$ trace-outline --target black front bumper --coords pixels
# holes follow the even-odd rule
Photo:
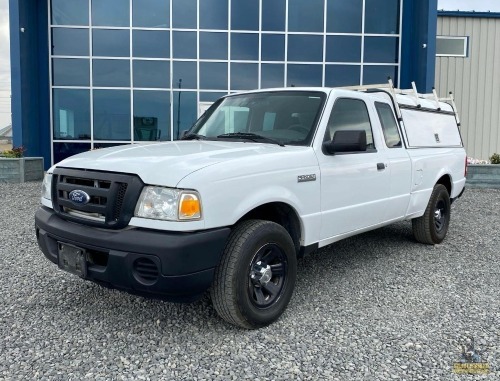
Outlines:
[[[37,241],[44,255],[53,263],[58,264],[58,248],[61,243],[75,246],[85,250],[87,269],[85,278],[103,285],[141,295],[155,297],[175,301],[187,301],[194,300],[203,294],[211,285],[215,268],[219,261],[231,228],[223,228],[198,232],[183,233],[134,228],[135,229],[113,230],[98,229],[66,221],[58,216],[49,208],[41,207],[36,213],[35,217]]]

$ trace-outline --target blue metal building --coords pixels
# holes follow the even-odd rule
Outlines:
[[[416,81],[419,90],[430,90],[434,82],[437,0],[117,0],[10,0],[13,143],[27,147],[28,156],[43,156],[47,166],[73,154],[91,149],[135,142],[177,139],[196,119],[204,105],[227,93],[258,88],[290,86],[342,86],[385,82],[390,75],[400,87],[409,87],[411,81]]]

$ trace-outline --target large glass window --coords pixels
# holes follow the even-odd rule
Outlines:
[[[325,86],[330,87],[353,86],[360,85],[360,79],[361,69],[360,65],[326,65],[325,70]]]
[[[70,156],[72,156],[83,152],[90,151],[91,147],[91,143],[72,143],[60,142],[53,144],[53,149],[54,163],[57,163]]]
[[[133,60],[133,81],[134,87],[145,88],[170,88],[170,64],[168,61],[148,60]]]
[[[197,100],[196,92],[183,91],[179,92],[177,91],[173,93],[173,130],[174,132],[173,139],[179,139],[184,131],[190,129],[191,127],[196,121],[198,117]]]
[[[328,141],[333,139],[337,131],[354,130],[364,130],[366,133],[366,141],[368,149],[375,148],[369,115],[366,105],[362,100],[354,99],[342,98],[336,100],[329,119],[325,135],[324,141]]]
[[[259,0],[247,0],[243,1],[231,1],[231,30],[259,30]]]
[[[96,56],[119,57],[130,57],[130,32],[126,30],[93,29],[93,39],[92,43],[93,47],[93,55]]]
[[[231,33],[231,59],[236,60],[258,60],[259,56],[259,35],[255,33],[250,34],[248,33]]]
[[[203,0],[199,2],[199,16],[200,28],[203,29],[228,30],[228,0]]]
[[[88,59],[60,59],[54,58],[52,61],[53,85],[58,86],[90,86],[90,67]]]
[[[172,0],[172,27],[174,28],[197,29],[197,0]]]
[[[261,41],[261,59],[264,61],[284,61],[285,55],[285,36],[281,34],[262,34]]]
[[[146,30],[133,30],[133,53],[134,57],[163,58],[170,58],[170,32],[161,30],[160,31]]]
[[[272,88],[281,87],[285,86],[284,81],[284,69],[286,67],[282,64],[261,64],[261,88]]]
[[[262,31],[285,31],[286,5],[286,0],[274,0],[270,1],[262,1]]]
[[[294,32],[323,32],[324,26],[324,0],[288,0],[288,30]]]
[[[173,31],[173,57],[177,58],[196,59],[197,57],[197,33],[188,31]]]
[[[179,88],[179,80],[182,80],[182,85],[181,83],[183,89],[197,89],[197,63],[193,61],[173,61],[173,88]]]
[[[131,140],[131,128],[130,130],[131,119],[130,90],[93,90],[93,126],[94,134],[93,138],[97,140]]]
[[[363,74],[363,84],[376,84],[387,83],[387,78],[391,77],[397,87],[398,79],[398,70],[397,66],[389,65],[364,65]]]
[[[55,55],[82,56],[89,56],[89,29],[63,28],[52,28],[52,54]]]
[[[378,0],[365,0],[365,33],[376,34],[399,34],[399,0],[386,0],[382,1]]]
[[[258,64],[242,63],[231,63],[231,84],[230,86],[232,90],[252,90],[258,88]]]
[[[287,67],[287,86],[322,86],[322,65],[289,64]]]
[[[228,64],[220,62],[200,62],[200,89],[227,89],[228,85],[227,81],[228,79]]]
[[[78,25],[89,26],[89,5],[88,1],[74,0],[51,0],[52,24],[57,25]]]
[[[90,139],[90,90],[86,89],[53,89],[53,127],[54,139],[64,139],[73,140]]]
[[[357,36],[327,36],[326,47],[326,62],[360,62],[361,58],[361,37]]]
[[[170,23],[170,0],[132,0],[133,7],[132,11],[133,25],[135,27],[162,28],[168,28]]]
[[[288,35],[288,61],[317,62],[323,62],[323,36],[307,35]]]
[[[200,42],[199,41],[200,49],[200,59],[221,59],[228,60],[228,33],[220,33],[202,32],[199,34]]]
[[[334,33],[361,33],[362,29],[362,6],[363,0],[328,0],[327,7],[327,32]]]
[[[129,0],[92,0],[92,25],[97,26],[105,26],[126,27],[130,26],[130,7]]]
[[[397,63],[398,61],[399,42],[398,38],[388,37],[365,37],[364,54],[364,61],[370,63]]]
[[[139,91],[134,91],[133,124],[134,122],[134,140],[140,141],[170,140],[170,93],[166,91]]]
[[[130,64],[129,60],[123,60],[93,59],[93,87],[130,87]]]

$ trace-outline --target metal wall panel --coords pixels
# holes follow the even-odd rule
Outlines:
[[[478,17],[458,17],[438,16],[438,36],[465,36],[469,37],[468,57],[436,57],[436,89],[440,96],[446,96],[451,90],[454,94],[462,124],[461,131],[468,156],[479,159],[487,159],[495,152],[500,153],[500,18]]]

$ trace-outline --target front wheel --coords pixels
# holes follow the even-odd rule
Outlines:
[[[282,226],[270,221],[250,220],[238,224],[230,235],[221,260],[215,271],[214,281],[211,290],[211,296],[214,307],[218,313],[224,320],[247,329],[253,329],[265,326],[270,324],[279,318],[286,308],[291,298],[295,284],[297,264],[294,244],[289,234]]]
[[[447,233],[449,225],[451,213],[451,205],[448,191],[445,186],[441,184],[437,184],[434,188],[425,212],[423,216],[413,219],[412,222],[413,233],[416,240],[425,244],[438,244],[443,241]]]

